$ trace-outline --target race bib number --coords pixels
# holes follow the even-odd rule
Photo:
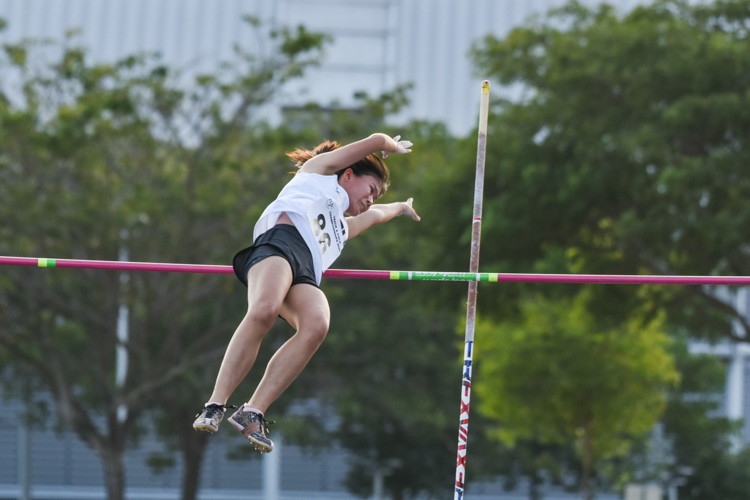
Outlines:
[[[346,223],[339,215],[339,207],[332,198],[325,197],[319,200],[311,205],[308,211],[308,217],[310,221],[313,232],[319,244],[321,253],[323,270],[328,269],[340,254],[346,241]]]

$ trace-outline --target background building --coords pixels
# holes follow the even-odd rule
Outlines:
[[[405,83],[412,83],[411,104],[401,118],[405,120],[415,118],[445,122],[456,134],[464,134],[476,125],[481,80],[487,77],[472,67],[468,54],[471,45],[489,34],[502,36],[529,18],[563,4],[564,0],[375,0],[157,0],[0,0],[0,16],[8,21],[8,28],[0,36],[0,43],[31,37],[63,38],[67,30],[80,29],[80,40],[95,61],[110,61],[141,51],[160,52],[168,64],[192,73],[214,69],[218,63],[231,59],[233,44],[262,51],[261,43],[242,21],[244,15],[257,16],[267,27],[304,25],[311,31],[328,33],[334,37],[321,68],[310,71],[303,80],[280,90],[275,101],[276,106],[294,106],[313,100],[322,103],[336,101],[345,106],[351,104],[353,92],[362,91],[374,96]],[[635,0],[615,0],[610,3],[625,11],[643,2]],[[512,91],[493,85],[493,96]],[[600,0],[583,0],[583,4],[596,5]]]

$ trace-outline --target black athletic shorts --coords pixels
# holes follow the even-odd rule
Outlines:
[[[293,275],[292,285],[304,283],[318,287],[315,277],[312,255],[307,245],[295,227],[287,224],[278,224],[258,237],[253,245],[238,252],[233,259],[233,268],[236,276],[247,287],[247,273],[252,266],[264,259],[271,256],[281,256],[289,262]]]

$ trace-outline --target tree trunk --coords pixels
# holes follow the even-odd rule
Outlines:
[[[198,488],[200,483],[201,469],[205,452],[210,435],[206,433],[196,433],[190,428],[190,434],[188,435],[181,433],[184,466],[181,489],[182,489],[182,500],[196,500]]]
[[[593,460],[594,456],[593,447],[593,437],[591,432],[590,423],[587,423],[585,427],[581,445],[582,451],[582,470],[581,485],[583,496],[585,500],[593,500],[593,489],[591,483],[591,476],[593,468]]]
[[[105,476],[105,481],[107,496],[107,500],[124,500],[125,474],[122,456],[122,451],[114,449],[101,450],[101,458],[103,463]]]
[[[541,500],[540,488],[539,487],[540,482],[539,472],[535,465],[534,465],[528,477],[529,482],[528,495],[529,500]]]
[[[104,471],[107,500],[124,500],[125,474],[123,458],[125,436],[128,423],[118,421],[116,408],[111,408],[107,416],[107,434],[101,434],[82,405],[75,397],[72,392],[73,384],[66,383],[66,380],[58,366],[54,364],[54,371],[49,371],[52,375],[48,384],[52,391],[61,420],[67,424],[83,442],[87,444],[101,459]],[[135,412],[131,412],[129,418],[135,418]]]

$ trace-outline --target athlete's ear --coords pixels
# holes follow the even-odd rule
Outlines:
[[[354,174],[352,169],[351,168],[347,168],[344,172],[341,177],[341,180],[343,180],[347,182],[351,181]]]

